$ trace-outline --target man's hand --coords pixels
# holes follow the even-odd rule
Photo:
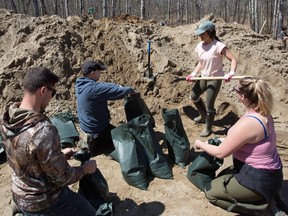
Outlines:
[[[84,174],[91,174],[95,172],[97,168],[97,165],[95,160],[88,160],[90,161],[86,161],[82,166],[84,171]]]
[[[64,154],[67,159],[69,159],[73,158],[74,153],[76,152],[76,148],[65,148],[61,150],[63,154]]]

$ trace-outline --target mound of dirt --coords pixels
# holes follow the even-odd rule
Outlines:
[[[172,82],[175,78],[188,75],[194,68],[197,58],[194,48],[199,41],[193,34],[198,23],[176,27],[160,26],[153,20],[143,21],[138,18],[125,15],[118,17],[114,20],[106,19],[96,20],[88,16],[74,16],[63,19],[57,16],[31,17],[21,14],[15,14],[6,10],[0,10],[0,83],[1,99],[0,108],[2,113],[5,107],[13,102],[21,100],[22,92],[20,82],[28,68],[32,66],[44,66],[52,70],[61,77],[56,96],[51,102],[47,110],[48,114],[52,116],[55,112],[70,111],[77,116],[74,85],[76,78],[81,75],[80,69],[83,62],[92,59],[101,59],[108,67],[108,71],[101,76],[101,80],[134,87],[142,96],[154,117],[156,124],[155,131],[163,134],[164,128],[161,113],[162,108],[172,109],[178,108],[192,149],[194,141],[198,136],[203,126],[195,124],[191,119],[197,114],[188,97],[191,90],[191,83],[183,82]],[[204,18],[211,18],[216,24],[217,35],[232,51],[239,61],[237,75],[244,75],[257,76],[267,81],[272,88],[275,100],[274,118],[278,136],[278,146],[284,165],[285,179],[287,179],[287,142],[284,135],[288,128],[288,99],[286,95],[288,91],[288,52],[283,50],[281,42],[273,40],[266,36],[257,34],[245,26],[235,23],[227,23],[210,15]],[[118,198],[115,204],[118,215],[233,215],[210,205],[202,193],[189,182],[185,175],[188,170],[173,166],[174,180],[154,179],[150,184],[148,191],[142,191],[126,184],[121,175],[119,164],[103,156],[96,156],[97,163],[109,184],[111,193]],[[217,113],[212,136],[224,136],[228,129],[243,112],[241,105],[237,102],[231,90],[236,81],[223,84],[216,103]],[[0,190],[3,198],[0,204],[1,210],[11,202],[10,188],[11,184],[10,176],[12,171],[5,162],[1,166],[0,175],[1,179]],[[126,121],[122,100],[109,103],[113,125],[118,125]],[[151,59],[153,72],[156,77],[155,83],[142,75],[147,68],[147,40],[151,40]],[[167,147],[159,135],[160,143],[165,151]],[[225,68],[228,72],[230,64],[225,61]],[[79,185],[75,184],[71,187],[76,190]],[[72,164],[78,163],[72,160]],[[228,158],[227,164],[231,163]]]

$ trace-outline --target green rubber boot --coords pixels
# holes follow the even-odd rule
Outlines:
[[[209,136],[212,132],[212,126],[214,121],[215,113],[216,112],[211,113],[207,112],[205,126],[204,130],[200,133],[200,134],[201,137],[205,137]]]
[[[199,116],[193,119],[196,123],[205,123],[206,115],[206,110],[205,105],[201,98],[200,97],[199,101],[195,102],[193,102],[195,106],[199,112]]]

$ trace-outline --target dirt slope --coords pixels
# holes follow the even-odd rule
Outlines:
[[[0,10],[0,85],[1,99],[0,108],[2,113],[6,105],[21,99],[21,87],[19,83],[29,67],[42,65],[51,69],[61,77],[57,93],[47,110],[49,115],[62,111],[72,111],[76,116],[76,109],[74,85],[76,79],[79,75],[81,64],[87,59],[101,59],[108,65],[108,71],[100,77],[104,81],[133,86],[142,96],[154,116],[156,123],[155,131],[163,135],[163,122],[161,114],[162,107],[169,109],[178,108],[192,149],[195,140],[202,129],[203,125],[196,125],[191,119],[197,114],[188,97],[192,84],[185,82],[171,83],[174,77],[187,75],[194,67],[197,60],[194,49],[199,39],[192,35],[198,23],[178,27],[160,26],[152,20],[142,21],[136,17],[122,16],[114,20],[94,20],[90,17],[84,16],[76,16],[65,19],[55,16],[37,18],[19,14],[14,14],[5,10]],[[278,146],[284,164],[285,182],[282,193],[287,193],[287,163],[287,142],[285,135],[288,129],[288,99],[286,95],[288,91],[288,53],[281,49],[281,43],[271,39],[267,36],[259,35],[243,25],[226,23],[222,19],[214,18],[219,38],[232,50],[239,62],[237,75],[247,75],[258,76],[270,83],[275,99],[274,118],[278,136]],[[209,204],[202,193],[189,182],[186,177],[187,168],[173,167],[174,180],[153,179],[147,191],[142,191],[126,184],[121,175],[121,171],[118,163],[103,156],[97,156],[97,163],[107,180],[111,191],[114,196],[117,215],[233,215]],[[221,91],[216,103],[217,113],[213,134],[209,137],[224,136],[228,129],[243,112],[241,105],[237,102],[231,89],[236,80],[229,83],[223,83]],[[2,163],[0,171],[0,191],[2,199],[0,209],[4,209],[11,200],[10,188],[11,184],[10,176],[11,170],[7,163]],[[126,121],[123,106],[123,100],[109,103],[113,124],[118,125]],[[151,60],[156,81],[153,85],[149,79],[142,77],[147,65],[147,39],[151,40]],[[229,70],[229,63],[225,61],[225,69]],[[160,143],[165,151],[165,144],[160,138]],[[77,184],[71,186],[76,190]],[[227,158],[227,164],[232,163]]]

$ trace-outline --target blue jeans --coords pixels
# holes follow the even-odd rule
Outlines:
[[[78,215],[91,216],[95,216],[96,212],[95,208],[91,205],[89,201],[85,199],[82,195],[79,194],[74,192],[67,187],[65,187],[60,194],[58,198],[58,201],[47,209],[44,210],[39,212],[23,212],[25,216],[67,216]]]

